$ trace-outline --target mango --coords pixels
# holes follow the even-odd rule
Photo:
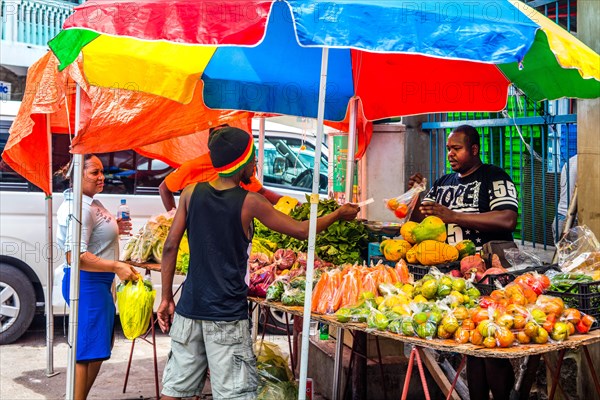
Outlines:
[[[434,216],[428,216],[419,224],[412,231],[416,243],[420,243],[426,240],[434,240],[440,242],[445,242],[447,237],[446,230],[446,226],[442,220],[438,217]]]
[[[463,259],[464,257],[474,255],[476,252],[476,247],[474,243],[470,240],[463,240],[455,245],[455,246],[459,253],[459,259]]]

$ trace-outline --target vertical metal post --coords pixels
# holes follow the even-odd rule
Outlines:
[[[311,311],[311,305],[313,283],[316,234],[316,223],[319,198],[320,168],[320,162],[315,162],[314,165],[312,193],[310,199],[309,236],[308,241],[305,302],[304,304],[300,370],[299,391],[299,400],[306,400],[307,369],[308,365],[309,341],[309,335]],[[323,126],[325,106],[325,100],[327,77],[328,55],[328,48],[324,47],[322,51],[321,73],[320,78],[318,110],[317,129],[317,133],[315,151],[315,160],[320,160],[323,138]]]
[[[259,117],[259,140],[258,151],[257,174],[258,178],[261,183],[263,182],[264,174],[264,151],[265,129],[265,117]]]
[[[75,371],[77,344],[78,322],[79,298],[79,278],[80,256],[82,201],[82,184],[83,162],[83,155],[79,154],[75,154],[73,158],[73,199],[74,203],[71,228],[72,230],[72,240],[70,244],[71,252],[71,262],[70,291],[69,295],[70,299],[70,307],[68,341],[69,345],[67,363],[66,396],[66,400],[74,400],[75,396]],[[81,104],[81,89],[77,83],[76,93],[75,135],[77,135],[80,124]]]
[[[350,109],[349,127],[347,147],[346,173],[345,192],[345,196],[346,202],[353,202],[354,174],[354,168],[355,164],[354,160],[356,151],[356,126],[358,107],[358,99],[354,98],[353,97]]]
[[[53,353],[54,325],[53,306],[52,302],[53,296],[54,272],[53,261],[53,210],[52,187],[52,142],[50,120],[50,115],[46,114],[46,119],[48,154],[49,191],[46,197],[46,217],[47,239],[47,269],[46,292],[45,304],[46,320],[46,352],[47,358],[46,375],[48,377],[55,375],[53,365]]]
[[[336,348],[334,362],[333,389],[333,400],[340,400],[340,391],[342,371],[343,360],[344,336],[344,329],[338,326],[336,329]]]

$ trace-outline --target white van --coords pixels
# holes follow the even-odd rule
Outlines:
[[[29,327],[35,313],[43,313],[45,305],[45,290],[47,283],[47,250],[45,204],[43,193],[9,168],[4,162],[0,162],[0,344],[10,343],[18,339]],[[158,186],[172,168],[162,161],[146,158],[132,151],[120,151],[111,153],[97,154],[102,161],[105,169],[105,189],[97,197],[106,207],[115,214],[122,198],[126,199],[131,212],[135,232],[152,216],[165,211],[158,195]],[[311,172],[314,161],[314,137],[300,129],[295,129],[280,125],[268,125],[272,129],[265,132],[265,161],[263,167],[265,174],[265,186],[276,192],[294,197],[305,202],[305,193],[310,193],[312,178]],[[61,291],[63,254],[55,244],[53,250],[54,268],[53,311],[56,316],[68,313]],[[53,167],[56,171],[70,160],[69,143],[67,135],[53,135]],[[63,192],[68,183],[56,178],[53,187],[53,207],[54,223],[56,228],[56,213],[63,200]],[[0,122],[0,152],[4,149],[11,120],[4,118]],[[323,195],[327,194],[327,151],[324,147],[321,169]],[[160,295],[160,273],[152,271],[152,282]],[[176,287],[183,281],[183,277],[176,277],[175,283]],[[156,297],[155,308],[160,301],[160,296]]]

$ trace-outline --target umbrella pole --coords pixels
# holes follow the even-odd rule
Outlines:
[[[264,150],[265,128],[265,117],[259,117],[259,137],[258,154],[258,158],[257,165],[259,166],[257,169],[257,176],[261,183],[263,182],[264,154]]]
[[[353,202],[354,174],[354,168],[355,164],[354,161],[356,150],[356,126],[358,103],[357,99],[353,97],[350,109],[350,116],[349,123],[350,125],[348,135],[347,154],[346,169],[345,196],[346,202]]]
[[[319,196],[320,172],[320,162],[316,161],[314,167],[312,193],[310,197],[310,207],[309,230],[307,258],[306,285],[305,301],[304,305],[300,370],[299,393],[299,400],[306,400],[307,369],[308,365],[309,341],[309,334],[311,314],[313,281],[314,273],[315,244],[316,240],[316,224]],[[320,78],[317,126],[317,133],[315,149],[315,160],[320,160],[322,147],[323,133],[324,129],[323,125],[324,117],[328,59],[328,48],[324,47],[322,51],[321,73]]]
[[[54,371],[53,358],[54,325],[53,306],[52,302],[53,294],[54,271],[53,262],[53,222],[52,218],[53,214],[52,183],[52,145],[50,117],[47,113],[46,120],[48,151],[49,190],[49,193],[46,197],[46,216],[47,238],[47,272],[46,295],[45,303],[46,319],[46,353],[47,357],[46,376],[49,377],[56,375]]]
[[[258,149],[257,174],[259,181],[263,184],[264,152],[265,123],[265,117],[259,117],[259,142]],[[252,314],[252,339],[254,343],[258,334],[259,316],[259,307],[254,307]]]
[[[83,154],[75,154],[73,158],[73,196],[74,204],[72,217],[72,239],[70,243],[71,253],[71,262],[70,291],[69,295],[70,301],[70,308],[68,341],[69,343],[67,365],[66,394],[66,400],[72,400],[76,397],[74,393],[75,387],[75,374],[77,343],[79,298],[79,278],[80,258],[82,199],[82,188]],[[75,135],[77,134],[80,124],[81,102],[81,91],[78,83],[76,89]]]

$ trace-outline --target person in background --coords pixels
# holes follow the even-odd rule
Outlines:
[[[104,185],[103,165],[95,155],[85,155],[84,160],[82,187],[81,246],[76,256],[80,257],[80,285],[74,398],[78,400],[86,399],[96,378],[103,361],[110,358],[114,335],[114,322],[116,311],[111,290],[115,274],[122,280],[137,280],[137,271],[128,264],[118,261],[118,235],[131,229],[131,222],[116,220],[110,212],[97,200],[93,199],[96,194],[102,192]],[[70,266],[73,255],[71,229],[73,219],[73,192],[69,189],[64,192],[64,200],[57,212],[58,227],[57,232],[57,240],[60,247],[65,251],[66,259],[62,289],[64,299],[69,305],[70,295]],[[60,171],[67,179],[69,165]]]
[[[557,214],[552,223],[552,229],[555,242],[559,241],[564,231],[569,205],[573,197],[576,184],[577,174],[577,155],[573,155],[562,168],[560,178],[560,195],[559,202],[557,206]]]
[[[167,176],[159,186],[159,192],[164,206],[167,211],[176,208],[175,199],[173,193],[182,190],[188,185],[194,183],[212,180],[217,177],[200,170],[198,165],[203,165],[206,159],[205,155],[201,157],[185,162],[178,168]],[[263,187],[259,180],[256,178],[256,169],[248,183],[241,182],[241,186],[248,191],[259,193],[265,197],[271,204],[275,205],[282,196]],[[223,124],[209,130],[209,142],[211,134],[220,128],[230,126],[226,124]]]
[[[439,217],[447,226],[447,242],[453,245],[463,240],[470,239],[479,248],[487,242],[494,240],[513,240],[512,233],[517,225],[518,207],[517,190],[510,176],[500,168],[489,164],[483,164],[480,158],[480,137],[476,129],[469,125],[463,125],[454,129],[447,139],[447,159],[454,172],[443,176],[435,182],[412,217],[417,221],[432,215]],[[514,384],[514,373],[511,363],[506,359],[481,358],[469,356],[467,360],[467,377],[470,396],[471,400],[488,400],[490,389],[495,400],[507,399]],[[423,178],[418,172],[409,179],[409,187],[421,182]]]
[[[198,396],[202,391],[207,371],[209,367],[213,399],[255,399],[258,380],[256,366],[256,358],[253,352],[248,314],[246,273],[249,247],[252,239],[253,218],[257,218],[270,229],[304,240],[308,237],[309,221],[298,221],[278,211],[261,195],[240,188],[240,182],[248,182],[253,175],[256,161],[253,137],[239,128],[225,127],[214,132],[208,143],[212,164],[219,174],[215,180],[188,185],[184,190],[165,244],[161,266],[162,282],[162,297],[158,312],[159,325],[163,332],[171,332],[171,351],[164,370],[162,395],[164,399]],[[185,229],[188,233],[190,260],[186,283],[183,287],[181,297],[176,307],[173,298],[172,285],[178,248]],[[337,220],[354,220],[359,210],[358,205],[346,204],[333,212],[317,219],[317,232],[324,230]]]

